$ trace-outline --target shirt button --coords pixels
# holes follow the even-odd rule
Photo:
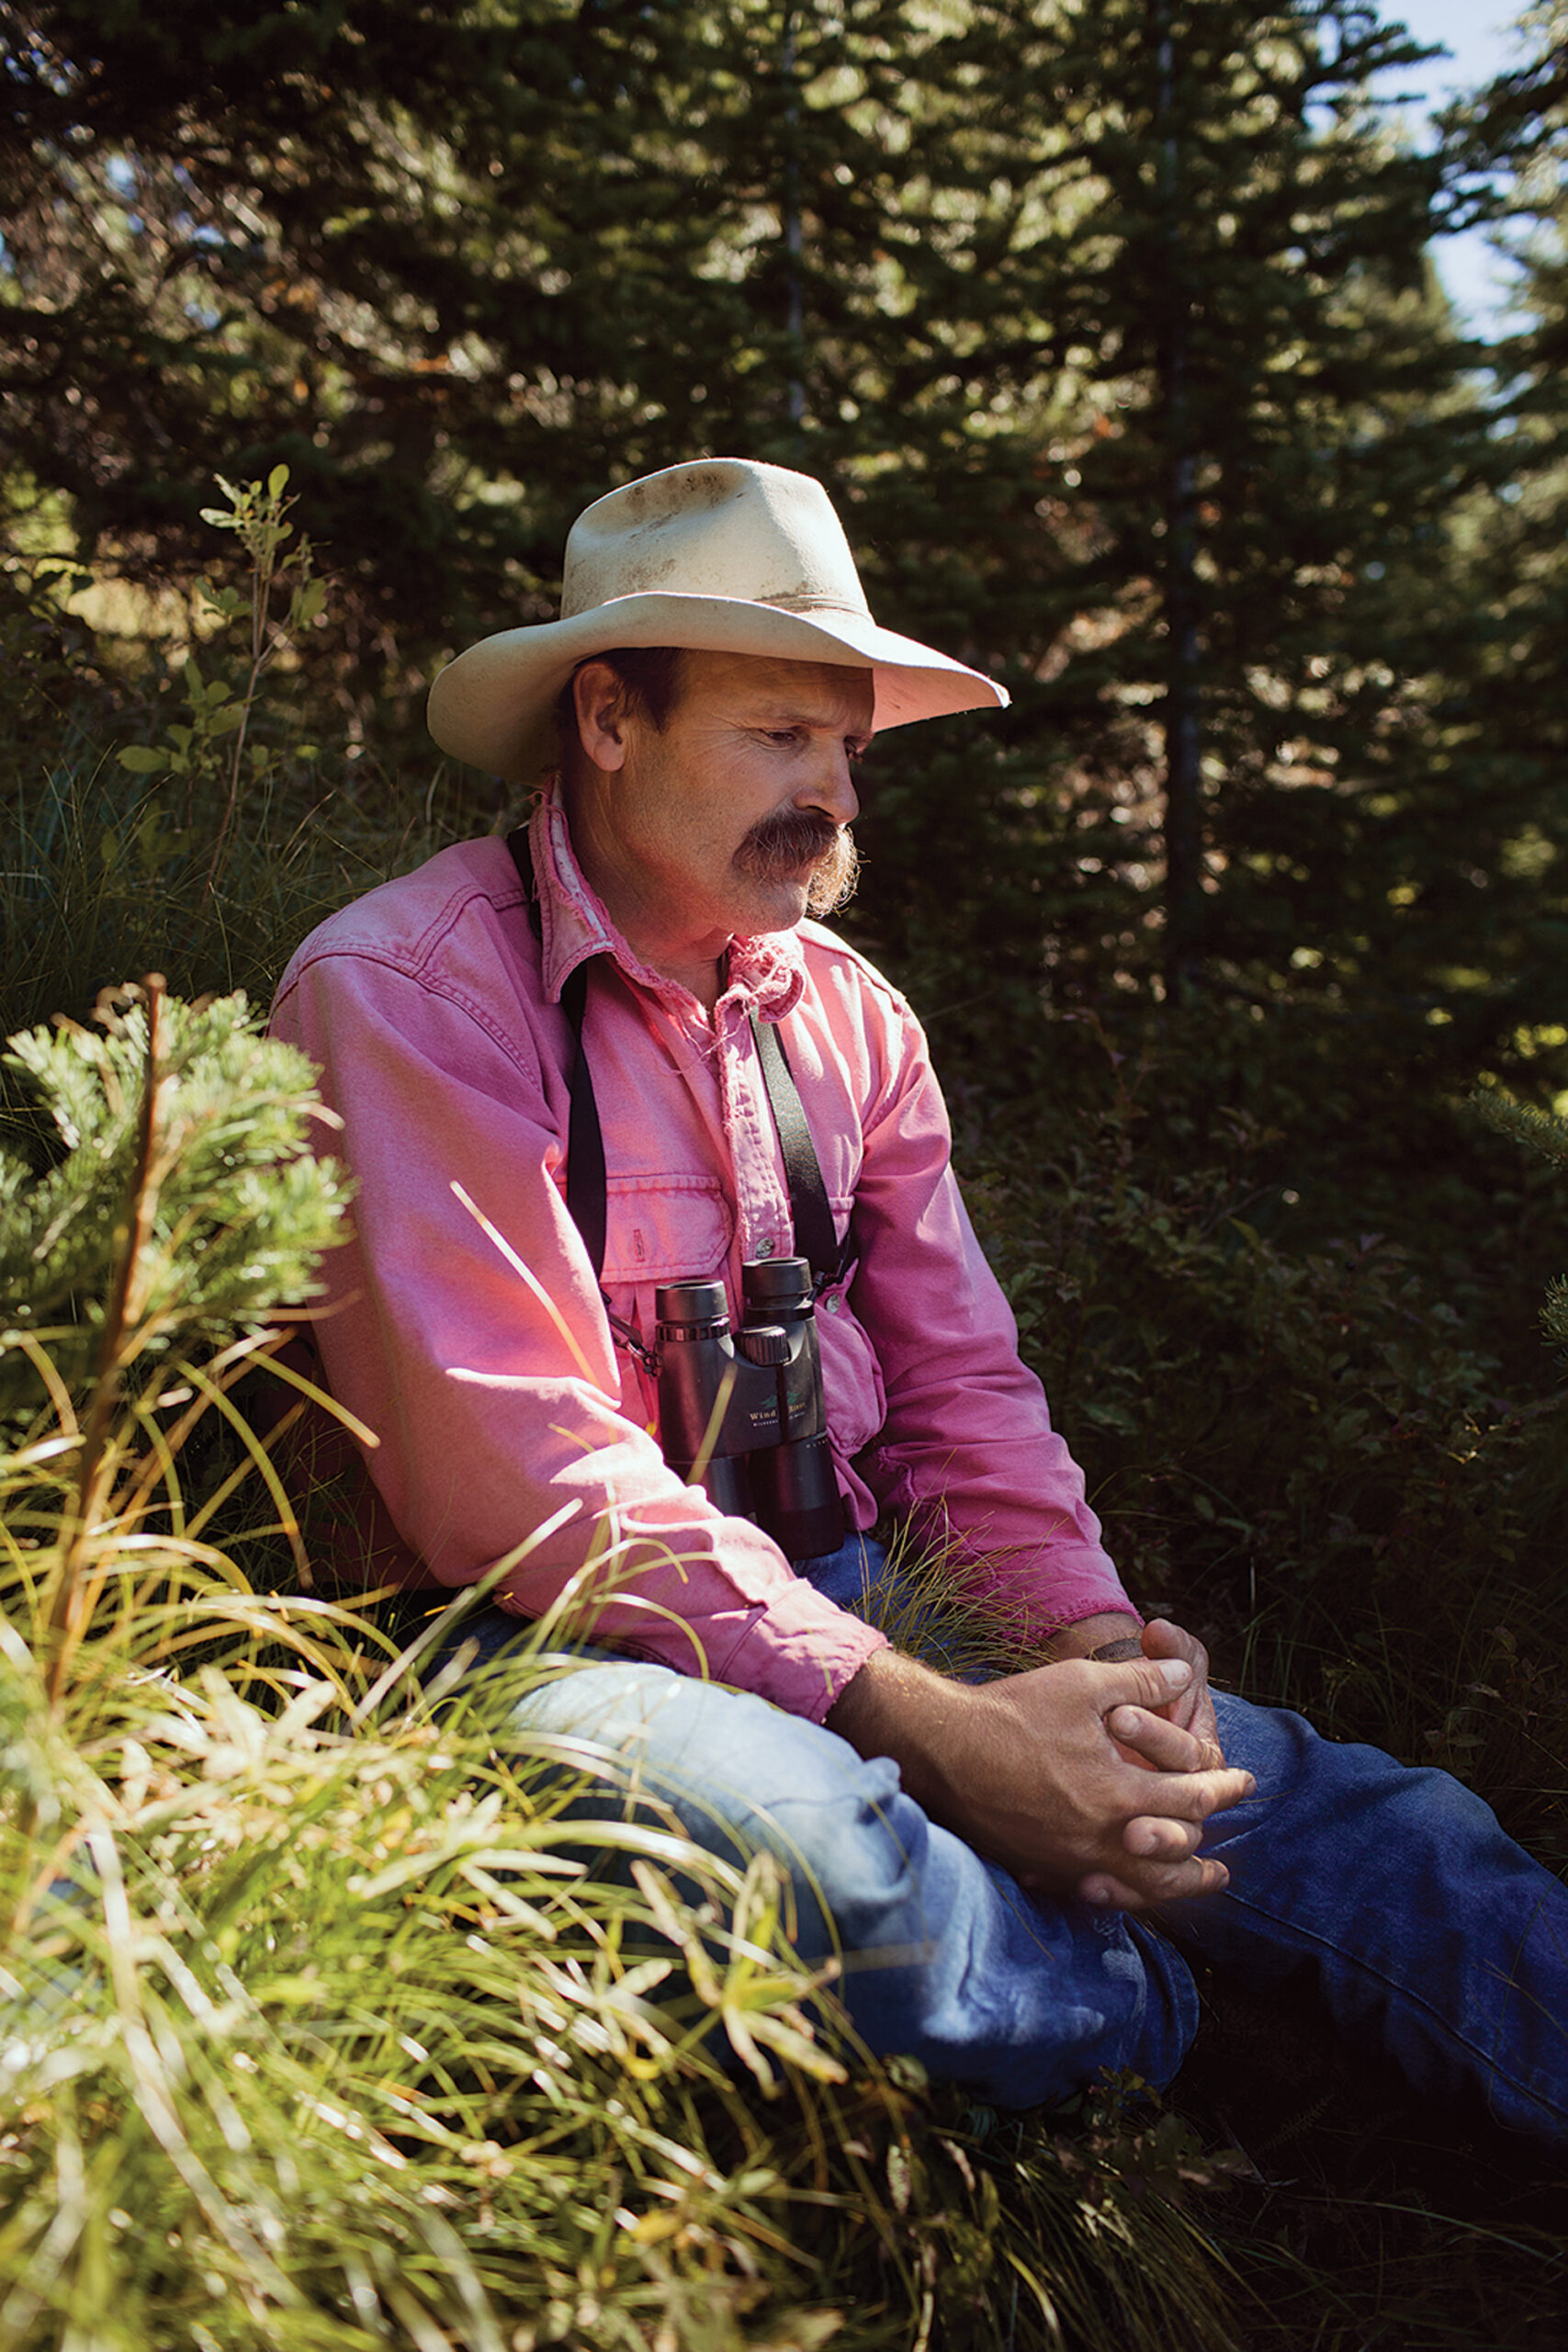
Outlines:
[[[755,1246],[757,1259],[763,1260],[771,1258],[774,1252],[776,1245],[773,1238],[765,1238],[757,1242]]]
[[[841,1300],[840,1294],[829,1291],[821,1300],[822,1306],[829,1315],[837,1316],[840,1310]]]

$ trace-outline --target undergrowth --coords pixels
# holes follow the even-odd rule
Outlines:
[[[346,1196],[339,1170],[305,1149],[315,1111],[299,1056],[262,1038],[238,999],[186,1007],[152,981],[100,1003],[96,1023],[19,1037],[12,1058],[43,1095],[62,1154],[43,1180],[7,1158],[0,1188],[0,2346],[305,2347],[761,2346],[1226,2345],[1221,2266],[1188,2210],[1191,2188],[1215,2179],[1189,2131],[1129,2085],[1032,2129],[982,2117],[853,2048],[831,1991],[791,1953],[774,1865],[716,1861],[641,1805],[581,1817],[581,1774],[499,1720],[538,1676],[570,1671],[570,1595],[511,1665],[460,1691],[449,1671],[428,1682],[374,1619],[308,1592],[267,1599],[248,1585],[216,1528],[299,1542],[286,1494],[240,1402],[243,1380],[288,1378],[270,1310],[308,1303]],[[224,1424],[232,1467],[211,1492],[186,1476],[209,1420]]]
[[[1568,1492],[1564,1399],[1544,1349],[1530,1386],[1499,1362],[1410,1249],[1356,1227],[1297,1247],[1259,1216],[1258,1136],[1238,1119],[1231,1155],[1198,1170],[1163,1170],[1138,1148],[1139,1090],[1161,1084],[1159,1059],[1117,1069],[1098,1116],[1066,1126],[1029,1114],[996,1119],[967,1195],[1019,1319],[1022,1344],[1089,1475],[1091,1493],[1134,1597],[1204,1632],[1224,1679],[1305,1709],[1324,1729],[1460,1771],[1496,1804],[1511,1829],[1560,1865],[1568,1864],[1568,1686],[1556,1630],[1568,1608],[1568,1557],[1559,1532]]]
[[[7,955],[0,979],[0,1036],[89,1006],[103,989],[156,968],[180,996],[241,990],[264,1006],[292,948],[325,915],[462,833],[481,831],[501,814],[432,754],[400,772],[379,758],[347,712],[310,694],[309,644],[329,587],[294,548],[285,469],[265,484],[223,485],[227,504],[210,510],[243,556],[237,582],[219,574],[204,587],[186,638],[137,648],[93,643],[62,604],[58,578],[0,568],[0,936],[26,951]],[[0,1082],[0,1129],[20,1148],[38,1142],[25,1089]]]
[[[713,2347],[1268,2346],[1533,2345],[1566,2323],[1562,2265],[1502,2157],[1462,2143],[1423,2170],[1434,2122],[1337,2059],[1314,2019],[1227,2006],[1218,1986],[1173,2115],[1124,2084],[1054,2116],[1000,2117],[853,2050],[831,1997],[793,1963],[764,1869],[730,1874],[646,1822],[591,1853],[552,1760],[497,1750],[492,1704],[429,1690],[374,1613],[298,1592],[303,1538],[245,1399],[259,1379],[293,1403],[270,1309],[303,1294],[342,1196],[319,1159],[278,1148],[277,1125],[328,1151],[297,1067],[269,1057],[239,1004],[197,1010],[117,984],[157,964],[183,994],[243,988],[259,1006],[300,934],[334,906],[501,814],[438,769],[342,757],[331,702],[310,695],[306,614],[288,642],[256,637],[256,548],[188,678],[176,652],[109,660],[36,583],[6,584],[0,912],[9,940],[5,1028],[99,1004],[100,1020],[35,1041],[4,1074],[0,1529],[0,2350],[160,2344]],[[1458,1769],[1548,1856],[1568,1855],[1568,1696],[1556,1633],[1568,1596],[1559,1371],[1530,1330],[1563,1218],[1456,1146],[1461,1113],[1427,1107],[1413,1219],[1367,1215],[1355,1183],[1297,1176],[1300,1103],[1266,1075],[1232,1102],[1211,1029],[1176,1021],[1050,1027],[1028,1050],[1054,1080],[1020,1089],[1010,1034],[957,1086],[971,1204],[1137,1598],[1194,1624],[1227,1679],[1306,1706],[1326,1727]],[[946,1617],[948,1662],[986,1671],[1010,1660],[981,1616]],[[189,1115],[206,1086],[213,1118],[158,1170],[158,1118]],[[312,1234],[266,1259],[267,1221],[288,1188]],[[285,521],[283,484],[242,486],[267,529]],[[761,2066],[718,2055],[726,2002]],[[513,1675],[561,1671],[548,1627]],[[243,1219],[222,1207],[225,1153],[248,1191]],[[77,1111],[65,1133],[44,1099],[59,1076]]]

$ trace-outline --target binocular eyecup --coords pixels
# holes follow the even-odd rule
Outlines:
[[[660,1430],[665,1461],[688,1483],[700,1483],[719,1510],[755,1521],[794,1562],[833,1552],[842,1541],[844,1523],[827,1431],[810,1267],[804,1258],[751,1261],[742,1267],[744,1313],[739,1329],[731,1331],[724,1283],[705,1280],[659,1286],[656,1296]]]

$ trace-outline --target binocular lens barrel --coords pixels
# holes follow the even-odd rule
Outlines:
[[[748,1261],[741,1270],[748,1320],[798,1317],[814,1310],[811,1271],[808,1261],[801,1257]]]
[[[793,1563],[835,1553],[844,1537],[844,1517],[826,1432],[753,1453],[750,1458],[756,1519]]]
[[[722,1282],[700,1281],[658,1286],[655,1300],[659,1339],[693,1340],[729,1329],[727,1296]]]
[[[794,1561],[835,1551],[843,1533],[842,1513],[826,1428],[810,1268],[804,1258],[755,1261],[742,1266],[745,1320],[732,1335],[724,1283],[706,1280],[660,1285],[656,1292],[660,1435],[666,1462],[684,1478],[696,1475],[717,1509],[755,1520]]]

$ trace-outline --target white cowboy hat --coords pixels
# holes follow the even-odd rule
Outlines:
[[[579,516],[567,542],[560,620],[502,631],[465,650],[437,675],[429,698],[429,729],[443,750],[514,782],[531,782],[561,756],[553,714],[558,697],[578,665],[592,655],[625,646],[670,646],[873,668],[876,729],[1009,701],[1006,691],[983,674],[873,621],[843,530],[820,482],[807,476],[756,461],[716,458],[670,468],[610,492]]]

